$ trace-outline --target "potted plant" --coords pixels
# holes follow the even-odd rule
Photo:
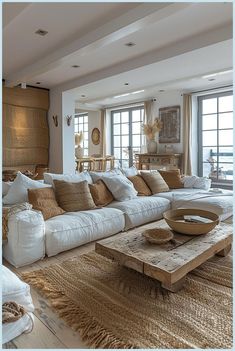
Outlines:
[[[75,134],[75,143],[76,147],[75,148],[75,156],[78,160],[78,158],[82,158],[84,154],[84,151],[82,147],[81,148],[81,143],[82,143],[84,139],[83,133],[81,130],[80,132]]]
[[[148,153],[157,153],[158,146],[158,142],[156,136],[162,128],[163,123],[162,122],[160,119],[161,118],[154,118],[156,119],[152,122],[149,122],[145,124],[142,125],[143,132],[147,139],[147,149]]]

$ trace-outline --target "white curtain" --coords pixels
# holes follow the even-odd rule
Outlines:
[[[186,175],[191,175],[192,173],[191,155],[192,141],[192,96],[188,94],[184,94],[183,97],[183,147],[184,151],[183,164],[183,173]]]
[[[101,109],[101,128],[102,138],[101,153],[104,158],[106,155],[106,111],[105,109]]]
[[[151,100],[149,100],[144,102],[144,123],[147,123],[153,121],[154,117],[154,102]]]

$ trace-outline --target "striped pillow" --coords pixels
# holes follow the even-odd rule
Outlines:
[[[67,212],[73,212],[87,210],[96,208],[96,206],[91,195],[87,181],[82,181],[77,183],[73,183],[60,180],[54,180],[56,198],[58,203],[61,208]]]

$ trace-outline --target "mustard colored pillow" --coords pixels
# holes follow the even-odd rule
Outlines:
[[[134,175],[136,176],[131,176],[127,178],[133,183],[134,187],[137,191],[138,192],[138,196],[148,196],[152,195],[152,193],[150,189],[144,180],[140,175]]]
[[[90,191],[93,199],[96,206],[106,206],[114,200],[114,198],[112,194],[107,187],[104,182],[100,179],[93,184],[89,184]]]
[[[166,192],[169,191],[169,188],[167,184],[163,178],[158,171],[145,172],[141,171],[140,173],[142,177],[150,189],[153,195],[154,194],[162,192]]]
[[[159,172],[171,190],[172,189],[177,189],[185,187],[181,180],[180,170],[178,169],[175,170],[171,170],[167,171],[163,170],[159,170]]]
[[[73,212],[86,210],[95,209],[96,207],[89,189],[88,182],[84,181],[73,183],[60,180],[54,180],[56,198],[58,202],[60,207],[67,212]]]
[[[50,186],[46,188],[28,189],[28,199],[29,203],[33,206],[33,209],[41,211],[44,219],[45,220],[49,219],[49,218],[63,214],[65,211],[61,208],[59,206],[56,200],[55,194],[53,189]]]

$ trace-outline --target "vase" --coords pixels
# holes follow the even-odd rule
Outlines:
[[[148,153],[157,153],[158,145],[156,141],[154,140],[149,140],[147,143],[147,149]]]
[[[75,146],[75,155],[77,159],[82,158],[84,155],[84,151],[82,147],[81,146],[77,146],[76,148]]]

